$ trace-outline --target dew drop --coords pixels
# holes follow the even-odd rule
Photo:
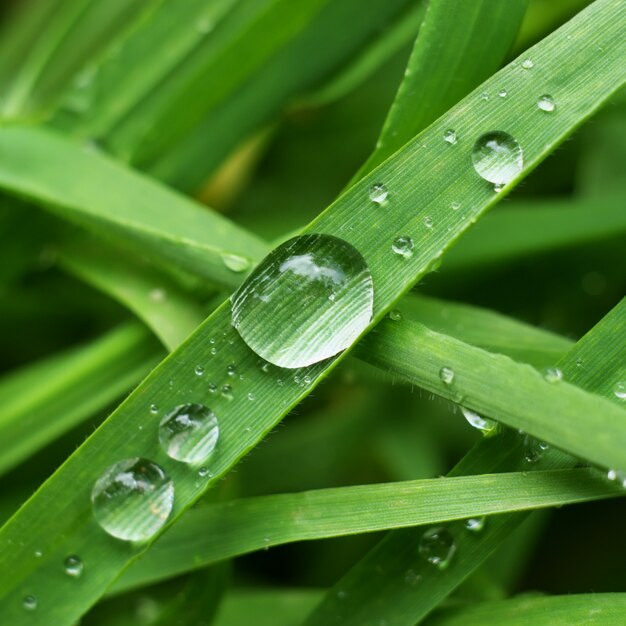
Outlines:
[[[549,448],[548,444],[533,437],[525,434],[523,448],[523,455],[526,462],[530,464],[534,464],[540,461],[544,454]]]
[[[461,412],[470,425],[483,433],[483,435],[487,436],[496,432],[498,424],[497,422],[491,419],[483,417],[474,411],[465,407],[461,406]]]
[[[452,129],[447,129],[444,133],[443,137],[445,142],[451,145],[456,144],[457,142],[457,136],[456,132]]]
[[[204,367],[201,365],[196,365],[194,370],[197,377],[198,376],[203,376],[205,371]]]
[[[228,400],[232,400],[233,398],[233,393],[232,386],[228,384],[225,384],[221,386],[220,395],[224,398]]]
[[[494,191],[495,193],[499,193],[504,189],[505,185],[505,184],[501,183],[503,184],[495,184],[494,187]]]
[[[158,412],[158,406],[155,404],[151,404],[149,409],[151,414],[157,414]]]
[[[369,268],[360,253],[352,246],[341,239],[327,235],[315,234],[296,237],[279,246],[262,261],[232,297],[232,324],[249,347],[263,359],[281,367],[290,368],[304,367],[331,357],[350,346],[371,321],[373,307],[373,285]]]
[[[470,518],[466,520],[465,525],[466,529],[472,532],[478,532],[482,531],[485,525],[486,518],[484,516],[482,517],[474,518]]]
[[[458,201],[453,201],[450,205],[451,209],[455,211],[459,210],[461,205],[460,204]]]
[[[448,566],[456,550],[456,545],[453,537],[449,531],[443,527],[434,527],[425,531],[420,540],[419,545],[419,554],[430,563],[442,570]]]
[[[621,470],[611,469],[607,472],[607,478],[611,481],[620,483],[624,487],[626,488],[626,472]]]
[[[618,381],[615,385],[613,389],[614,394],[618,399],[622,400],[626,400],[626,382],[622,381]]]
[[[43,552],[40,550],[35,550],[34,552],[34,556],[37,558],[41,558],[43,556]]]
[[[407,585],[412,586],[416,586],[420,581],[422,577],[413,569],[410,569],[405,572],[404,581]]]
[[[389,318],[393,321],[401,321],[402,319],[402,315],[399,309],[394,309],[389,312]]]
[[[556,105],[554,99],[549,95],[543,95],[538,99],[537,104],[538,108],[543,111],[549,113],[555,111]]]
[[[217,385],[214,383],[212,382],[208,384],[208,390],[210,394],[215,394],[217,391]]]
[[[369,197],[371,201],[377,204],[383,204],[386,200],[388,196],[388,191],[384,184],[380,183],[375,183],[370,189],[369,193]]]
[[[433,225],[433,221],[431,217],[427,216],[425,218],[424,216],[423,222],[426,227],[427,228],[431,229]]]
[[[236,365],[234,364],[229,364],[226,369],[227,373],[228,376],[232,377],[236,376],[237,371],[236,369]]]
[[[201,477],[207,477],[211,475],[210,472],[210,470],[206,467],[200,467],[198,471],[198,475]]]
[[[407,259],[413,257],[414,243],[411,237],[407,236],[400,236],[393,240],[392,249],[395,254],[402,257]]]
[[[454,370],[451,367],[445,366],[440,369],[439,373],[439,377],[442,382],[446,385],[450,385],[453,383],[455,376]]]
[[[165,523],[172,509],[174,496],[174,487],[170,478],[160,466],[150,460],[135,457],[120,461],[107,468],[95,483],[91,493],[93,513],[100,526],[109,534],[119,539],[130,541],[144,541],[152,537]]]
[[[167,295],[164,289],[156,288],[151,290],[149,294],[150,298],[153,302],[158,303],[165,301]]]
[[[247,394],[247,399],[250,401],[255,401],[256,399],[256,397],[254,393],[251,392]]]
[[[218,419],[214,412],[203,404],[195,403],[187,403],[176,407],[164,416],[159,426],[159,441],[162,448],[170,458],[187,463],[195,463],[205,460],[215,449],[219,435]]]
[[[30,611],[36,610],[38,605],[38,601],[36,597],[32,595],[28,595],[23,598],[22,603],[23,608]]]
[[[527,58],[521,63],[521,67],[526,70],[531,70],[534,66],[534,62],[529,58]]]
[[[235,254],[224,253],[221,255],[222,261],[227,268],[232,271],[237,273],[245,271],[250,267],[251,263],[249,259]]]
[[[497,185],[503,185],[509,183],[522,171],[523,163],[523,155],[521,145],[510,135],[502,131],[492,131],[480,136],[475,143],[472,152],[472,160],[475,171],[484,179]]]
[[[484,92],[481,95],[481,99],[485,101],[488,101],[490,97],[489,94],[490,93]]]
[[[75,578],[79,578],[82,574],[84,569],[84,565],[82,561],[79,557],[75,555],[71,555],[65,559],[63,564],[65,573],[69,576]]]
[[[498,92],[498,96],[501,98],[506,98],[508,94],[507,90],[506,89],[502,89]]]
[[[563,374],[561,370],[555,367],[551,367],[545,369],[543,373],[544,380],[550,383],[557,383],[563,379]]]

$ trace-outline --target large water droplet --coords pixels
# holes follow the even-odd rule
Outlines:
[[[451,367],[445,366],[440,369],[439,376],[442,382],[446,385],[450,385],[453,383],[455,375],[454,371]]]
[[[524,459],[527,463],[532,464],[539,462],[545,453],[549,448],[549,444],[526,434],[524,440],[524,452],[523,450]]]
[[[384,184],[380,183],[376,183],[370,188],[369,197],[371,201],[377,204],[383,204],[386,200],[388,196],[388,191]]]
[[[31,595],[28,595],[23,598],[22,603],[23,608],[31,611],[36,609],[38,605],[38,601],[36,597]]]
[[[64,570],[67,575],[76,578],[80,577],[83,573],[84,565],[82,561],[77,555],[72,555],[67,557],[64,561]]]
[[[228,269],[234,272],[242,272],[248,270],[251,264],[250,260],[246,258],[239,255],[227,253],[223,253],[221,257],[224,264]]]
[[[419,545],[419,554],[430,563],[436,566],[440,569],[445,569],[449,564],[456,550],[456,545],[453,537],[449,531],[443,527],[434,527],[425,531],[420,540]]]
[[[411,237],[407,236],[400,236],[393,240],[392,247],[392,251],[396,254],[405,258],[409,258],[412,257],[414,248],[414,243]]]
[[[626,382],[620,381],[615,384],[614,389],[613,387],[614,394],[618,399],[622,400],[626,400]]]
[[[529,58],[527,58],[521,63],[521,67],[526,70],[531,70],[534,66],[534,62]]]
[[[523,154],[521,146],[511,135],[501,131],[492,131],[479,137],[475,143],[472,152],[472,160],[475,171],[484,179],[497,185],[504,185],[509,183],[521,172],[523,165]]]
[[[484,417],[468,408],[461,406],[461,412],[471,426],[481,431],[486,436],[495,433],[498,425],[496,421]]]
[[[219,435],[218,419],[214,412],[203,404],[195,403],[188,403],[176,407],[165,416],[159,425],[159,439],[161,446],[169,457],[187,463],[195,463],[205,460],[215,448]]]
[[[304,367],[331,357],[350,346],[371,321],[373,306],[373,285],[369,268],[360,253],[348,243],[333,236],[315,234],[296,237],[281,245],[262,261],[232,297],[232,323],[248,346],[263,359],[281,367],[290,368]]]
[[[545,380],[550,383],[557,383],[563,379],[563,374],[561,370],[553,367],[549,367],[544,370],[543,375]]]
[[[143,541],[152,537],[165,523],[172,509],[174,496],[174,485],[163,469],[152,461],[141,458],[129,458],[114,464],[105,470],[92,489],[91,497],[94,516],[101,527],[112,536],[126,541]]]
[[[545,112],[552,112],[555,110],[556,106],[554,99],[549,95],[543,95],[537,100],[537,105],[539,109]]]
[[[456,132],[452,129],[447,129],[449,130],[446,130],[443,137],[445,142],[452,145],[457,143],[457,136]]]

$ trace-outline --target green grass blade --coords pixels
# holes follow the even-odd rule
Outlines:
[[[498,626],[502,624],[509,626],[526,626],[530,624],[538,626],[607,626],[621,624],[626,620],[626,594],[618,593],[597,593],[595,594],[575,594],[563,596],[543,597],[525,597],[513,598],[501,601],[480,603],[472,606],[443,610],[426,621],[427,626]]]
[[[229,269],[224,261],[224,255],[235,255],[247,259],[256,258],[265,252],[266,246],[258,239],[212,211],[119,164],[99,153],[81,148],[51,132],[34,128],[0,127],[0,186],[13,193],[27,198],[66,219],[117,241],[158,262],[166,259],[185,269],[223,285],[234,286],[241,280],[239,274]]]
[[[306,621],[307,626],[325,625],[330,616],[344,626],[360,624],[361,617],[392,620],[399,625],[411,626],[430,612],[495,550],[525,518],[524,513],[491,517],[481,533],[468,533],[461,524],[447,525],[457,542],[457,553],[447,569],[439,570],[423,560],[418,551],[422,531],[400,530],[391,532],[337,583]],[[615,335],[616,323],[623,319],[626,307],[623,303],[614,309],[570,350],[558,363],[566,378],[587,391],[601,395],[619,405],[620,401],[613,393],[614,378],[623,373],[623,369],[612,361],[598,358],[618,343],[622,353],[626,348],[626,334]],[[524,460],[520,438],[513,439],[507,434],[507,441],[498,441],[499,436],[485,440],[473,448],[451,472],[452,476],[458,475],[529,469]],[[555,451],[539,462],[545,467],[567,467],[572,465],[572,460]],[[410,579],[421,575],[420,585],[406,585],[407,572],[411,572]],[[337,599],[339,589],[345,593],[349,601]]]
[[[22,619],[22,598],[29,593],[39,597],[41,610],[31,613],[31,624],[69,625],[94,603],[125,567],[148,547],[123,544],[105,536],[91,515],[89,497],[93,482],[110,463],[121,458],[141,456],[153,459],[165,467],[177,488],[171,523],[267,434],[290,408],[303,398],[340,359],[306,368],[307,383],[300,385],[282,373],[260,371],[255,358],[231,326],[228,304],[224,304],[144,381],[126,401],[61,467],[0,531],[0,542],[7,570],[0,572],[1,618],[9,622]],[[521,179],[619,88],[624,79],[622,67],[624,10],[612,0],[600,0],[530,51],[536,66],[530,74],[516,64],[506,67],[480,89],[515,82],[525,87],[507,101],[485,108],[479,94],[473,94],[345,194],[308,228],[312,231],[335,234],[346,239],[366,257],[377,289],[373,325],[383,317],[395,301],[436,263],[439,256],[483,213],[501,197],[475,175],[470,162],[472,139],[488,129],[505,128],[524,146],[526,165]],[[166,411],[172,404],[189,401],[208,403],[221,417],[221,446],[211,461],[214,480],[201,481],[195,472],[172,461],[160,450],[156,435],[158,417],[149,413],[151,402]],[[80,554],[93,573],[82,578],[79,585],[58,573],[59,565],[68,554]],[[413,235],[417,249],[411,260],[395,258],[388,247],[398,234]],[[367,194],[371,185],[381,179],[389,186],[391,203],[386,210],[368,205]],[[232,384],[226,368],[233,363],[245,379],[233,381],[233,400],[211,393],[207,383]],[[549,90],[559,103],[558,115],[545,116],[535,108],[536,96]],[[442,134],[448,127],[456,127],[461,138],[456,146],[443,145]],[[466,210],[457,213],[448,209],[451,200],[464,197]],[[600,57],[592,49],[601,31],[606,53]],[[426,180],[421,176],[437,163],[437,175]],[[433,228],[427,230],[423,224],[424,214],[433,217]],[[207,345],[214,337],[216,354],[209,357]],[[193,373],[198,363],[205,367],[204,377]],[[35,549],[41,549],[45,556],[36,560],[31,557]],[[0,173],[9,166],[3,156]]]
[[[142,327],[135,325],[127,325],[113,331],[93,342],[25,367],[0,380],[0,401],[3,408],[0,418],[0,473],[4,473],[58,436],[110,404],[145,376],[162,355],[156,343]]]
[[[259,497],[232,501],[195,508],[178,524],[161,538],[147,555],[131,567],[113,587],[115,592],[171,577],[216,561],[290,542],[342,536],[359,533],[445,522],[479,516],[568,504],[625,495],[622,487],[609,483],[595,471],[575,469],[457,477],[349,487]]]
[[[399,149],[404,143],[424,129],[496,70],[514,42],[529,0],[516,0],[502,3],[497,0],[476,0],[472,2],[459,3],[452,0],[431,0],[409,61],[404,79],[388,115],[374,152],[358,173],[356,179],[370,171]]]

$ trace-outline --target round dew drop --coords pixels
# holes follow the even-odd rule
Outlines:
[[[394,309],[389,312],[389,318],[393,321],[401,321],[402,319],[402,314],[399,309]]]
[[[510,135],[502,131],[492,131],[480,136],[475,143],[472,152],[472,161],[475,171],[484,179],[496,185],[505,185],[512,181],[523,169],[523,153],[520,144]]]
[[[530,70],[534,67],[534,63],[529,57],[522,62],[521,67],[526,70]]]
[[[618,399],[622,400],[626,400],[626,382],[621,381],[616,383],[613,389],[614,393],[614,394]]]
[[[217,416],[210,408],[198,403],[188,403],[176,407],[162,418],[159,428],[159,443],[167,455],[176,460],[187,463],[196,463],[205,460],[215,449],[219,435],[219,429]]]
[[[445,366],[440,369],[439,376],[440,380],[446,385],[450,385],[453,383],[455,376],[454,370],[451,367]]]
[[[31,595],[28,595],[23,598],[22,603],[23,608],[27,610],[31,611],[36,609],[38,605],[38,601],[36,597]]]
[[[397,255],[407,259],[413,257],[414,243],[411,237],[407,236],[400,236],[393,240],[392,247],[392,251]]]
[[[373,307],[373,282],[368,266],[359,252],[344,240],[328,235],[310,234],[293,238],[275,249],[257,266],[231,299],[232,324],[244,341],[257,355],[276,366],[293,369],[308,366],[331,357],[349,347],[371,321]]]
[[[171,512],[174,498],[174,487],[170,478],[160,466],[149,460],[135,457],[120,461],[107,468],[95,483],[91,495],[92,507],[95,519],[108,534],[119,539],[129,541],[146,541],[162,528]]]
[[[69,576],[75,578],[79,578],[82,574],[84,569],[84,565],[82,561],[79,557],[75,555],[71,555],[65,559],[63,564],[65,573]]]
[[[465,407],[461,406],[461,412],[470,425],[483,433],[483,435],[487,436],[494,433],[497,429],[497,422],[488,418],[483,417],[477,413]]]
[[[445,142],[451,145],[453,145],[457,143],[457,136],[456,132],[452,129],[447,129],[449,130],[446,130],[443,136]]]
[[[561,370],[557,368],[552,368],[552,367],[544,370],[543,376],[546,381],[550,383],[557,383],[563,379],[563,374]]]
[[[538,99],[537,104],[538,108],[543,111],[549,113],[555,111],[556,105],[554,99],[549,95],[543,95]]]
[[[246,271],[251,266],[250,260],[244,257],[234,254],[226,253],[221,254],[222,261],[227,268],[232,271],[237,273]]]
[[[381,204],[385,202],[388,196],[388,191],[384,184],[380,183],[375,183],[370,189],[369,193],[369,197],[371,201],[377,204]]]
[[[443,570],[448,566],[456,550],[456,544],[454,539],[450,532],[444,527],[434,527],[425,531],[420,540],[419,545],[419,554],[430,563]]]
[[[502,89],[498,92],[498,96],[501,98],[506,98],[508,94],[507,90],[506,89]]]
[[[466,529],[472,532],[476,533],[482,531],[485,525],[486,518],[484,516],[482,517],[474,518],[470,518],[466,520],[465,525]]]

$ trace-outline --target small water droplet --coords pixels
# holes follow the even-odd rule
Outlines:
[[[383,204],[386,200],[388,196],[388,191],[384,184],[380,183],[375,183],[370,189],[369,193],[369,197],[371,201],[377,204]]]
[[[210,394],[215,394],[217,390],[217,385],[214,383],[212,382],[208,384],[208,390]]]
[[[556,105],[554,99],[549,95],[543,95],[538,99],[537,104],[538,108],[543,111],[549,113],[555,111]]]
[[[510,135],[502,131],[492,131],[480,136],[475,143],[472,152],[472,160],[475,171],[484,179],[496,185],[504,185],[510,183],[523,169],[523,155],[521,145]]]
[[[37,598],[32,595],[28,595],[23,598],[22,603],[23,608],[30,611],[37,609],[38,603]]]
[[[195,463],[205,460],[215,449],[219,435],[218,418],[211,409],[200,403],[187,403],[176,407],[165,415],[159,426],[159,441],[162,448],[168,456],[176,460],[187,463]]]
[[[483,417],[474,411],[461,405],[461,412],[469,424],[473,427],[480,430],[485,436],[496,433],[498,424],[495,420]]]
[[[453,201],[450,205],[451,209],[455,211],[459,210],[461,206],[461,204],[457,201]]]
[[[495,193],[499,193],[504,189],[505,185],[504,183],[500,184],[495,184],[494,187],[494,191]]]
[[[81,576],[84,569],[84,565],[82,561],[79,556],[73,555],[69,555],[64,561],[64,570],[67,575],[71,577],[77,578]]]
[[[607,478],[611,481],[620,483],[624,487],[626,488],[626,471],[618,470],[614,469],[610,469],[607,473]]]
[[[557,368],[553,367],[549,367],[544,370],[543,374],[544,380],[550,383],[557,383],[563,379],[563,374],[561,370]]]
[[[402,257],[407,259],[413,257],[414,243],[411,237],[407,236],[400,236],[393,240],[392,249],[395,254]]]
[[[456,132],[452,129],[449,129],[444,132],[443,138],[445,142],[451,145],[456,144],[457,142],[457,136]]]
[[[251,392],[247,394],[247,397],[249,401],[255,401],[256,397],[254,393]]]
[[[91,493],[93,513],[100,526],[109,534],[119,539],[130,541],[143,541],[149,539],[164,525],[172,510],[174,495],[174,487],[170,478],[160,466],[149,460],[135,457],[117,462],[106,469],[95,483]]]
[[[422,577],[413,569],[410,569],[405,572],[404,578],[404,582],[408,585],[412,586],[416,586],[420,582]]]
[[[451,367],[445,366],[440,369],[439,376],[440,380],[446,385],[450,385],[453,383],[455,376],[454,370]]]
[[[201,365],[196,365],[194,370],[196,375],[199,376],[203,376],[205,371],[204,367]]]
[[[227,384],[223,384],[221,388],[220,393],[222,397],[228,400],[232,400],[233,398],[233,391],[231,385]]]
[[[158,303],[165,301],[167,295],[164,289],[159,288],[155,288],[150,291],[149,295],[151,300]]]
[[[157,414],[158,412],[158,406],[155,404],[151,404],[149,409],[151,414]]]
[[[229,364],[226,369],[227,373],[228,376],[232,377],[236,376],[237,371],[236,370],[236,365],[234,364]]]
[[[527,58],[521,63],[521,67],[526,70],[531,70],[534,66],[534,62],[529,58]]]
[[[201,477],[212,477],[212,475],[208,467],[200,467],[198,471],[198,475]]]
[[[307,385],[311,384],[312,380],[312,377],[309,375],[305,375],[303,378],[303,382],[306,386]]]
[[[583,363],[583,359],[579,357],[579,358],[576,359],[576,366],[578,367],[582,367],[584,362]]]
[[[401,321],[402,319],[402,314],[399,309],[394,309],[389,312],[389,318],[393,321]]]
[[[232,297],[232,323],[248,346],[263,359],[281,367],[294,369],[308,366],[331,357],[349,347],[370,322],[373,310],[373,285],[369,268],[360,253],[344,240],[328,235],[314,234],[296,237],[279,246],[262,261]],[[335,295],[334,301],[328,300],[331,294]]]
[[[456,544],[452,535],[445,527],[434,527],[425,531],[420,540],[419,545],[419,554],[430,563],[442,570],[448,566],[456,550]]]
[[[433,221],[431,217],[427,216],[425,218],[424,216],[423,222],[426,227],[427,228],[431,229],[433,225]]]
[[[506,89],[502,89],[498,92],[498,96],[501,98],[506,98],[508,94],[507,90]]]
[[[490,97],[488,92],[482,92],[481,97],[482,100],[487,101],[488,101]]]
[[[615,385],[613,389],[614,394],[618,399],[622,400],[626,400],[626,382],[622,381],[618,381]]]
[[[218,351],[216,347],[214,346],[210,348],[210,354],[214,356],[215,355],[216,355]]]
[[[548,444],[533,437],[525,434],[523,446],[524,446],[524,459],[527,463],[532,464],[539,462],[545,453],[549,448]]]
[[[482,531],[485,525],[486,517],[482,516],[477,518],[470,518],[466,520],[465,525],[466,529],[472,532],[478,532]]]
[[[228,269],[232,271],[237,273],[245,271],[250,267],[251,263],[249,259],[236,254],[222,253],[221,257],[224,264]]]

